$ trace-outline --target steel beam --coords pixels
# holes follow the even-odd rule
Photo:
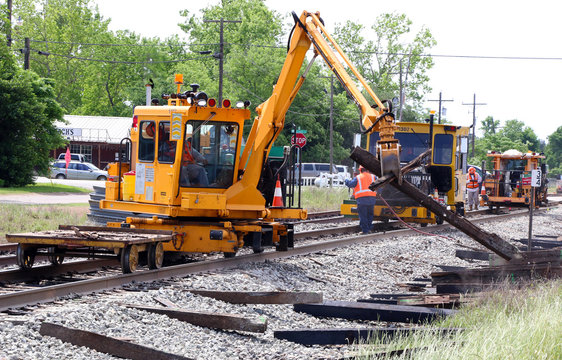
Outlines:
[[[287,292],[283,291],[271,292],[247,292],[225,291],[203,290],[189,290],[191,293],[202,296],[209,297],[226,302],[236,304],[290,304],[313,303],[322,303],[324,294],[315,292]]]
[[[57,324],[42,322],[39,333],[44,336],[50,336],[71,344],[85,347],[114,356],[134,360],[143,360],[147,359],[156,360],[171,360],[190,359],[185,357],[168,353],[144,346],[106,336],[92,332],[66,327]]]
[[[221,314],[196,311],[189,311],[179,308],[171,308],[150,306],[134,305],[126,305],[131,308],[164,315],[198,326],[226,330],[232,330],[263,333],[267,328],[267,319],[261,319],[257,322],[239,315],[231,314]]]
[[[319,317],[332,317],[359,320],[385,321],[411,323],[418,323],[426,321],[430,321],[441,316],[448,316],[453,314],[457,311],[446,309],[440,309],[411,306],[369,303],[363,303],[344,301],[326,301],[321,304],[294,304],[294,311],[302,312]]]

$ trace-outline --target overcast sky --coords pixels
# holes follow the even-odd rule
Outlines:
[[[430,52],[434,55],[447,55],[459,57],[435,57],[435,65],[429,74],[432,91],[425,100],[437,100],[441,91],[442,98],[455,100],[442,104],[447,110],[447,118],[455,124],[467,126],[472,124],[472,105],[473,97],[476,93],[476,103],[486,103],[476,107],[477,128],[480,121],[491,115],[497,120],[519,119],[534,130],[540,138],[544,139],[562,125],[562,116],[559,103],[562,93],[560,86],[562,82],[562,49],[560,38],[562,34],[562,2],[554,0],[536,0],[532,2],[517,0],[475,0],[469,1],[439,0],[432,1],[406,0],[380,1],[351,0],[343,1],[317,0],[265,0],[268,6],[283,15],[294,11],[299,15],[303,10],[320,11],[329,32],[334,30],[334,24],[350,20],[364,24],[368,29],[379,14],[390,12],[405,13],[413,22],[414,31],[423,25],[428,26],[438,43]],[[112,19],[111,30],[128,29],[147,37],[157,36],[162,38],[175,34],[184,35],[176,24],[183,20],[178,11],[187,7],[193,13],[209,5],[219,4],[218,0],[193,1],[147,0],[94,0],[98,5],[102,16]],[[438,102],[427,102],[427,107],[438,111]],[[488,57],[506,57],[510,59],[492,59]]]

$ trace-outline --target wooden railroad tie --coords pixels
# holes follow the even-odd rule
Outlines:
[[[53,337],[74,345],[86,347],[100,352],[109,354],[113,356],[135,360],[142,360],[146,359],[157,360],[184,360],[189,358],[165,352],[145,346],[136,344],[130,342],[88,331],[71,328],[56,324],[43,322],[39,331],[41,335]]]
[[[289,341],[304,345],[343,345],[363,343],[367,342],[375,338],[385,341],[390,341],[396,336],[406,336],[415,332],[430,332],[445,336],[463,331],[463,329],[457,328],[441,328],[419,327],[398,328],[396,327],[371,327],[369,328],[338,328],[316,329],[305,329],[277,330],[273,332],[275,338]]]
[[[283,291],[261,292],[249,292],[227,291],[205,290],[194,290],[187,290],[194,294],[206,297],[209,297],[226,302],[236,304],[289,304],[312,303],[321,303],[323,300],[323,294],[316,292],[291,292]]]
[[[263,333],[267,328],[267,319],[261,318],[255,320],[244,317],[240,315],[232,314],[214,313],[198,311],[190,311],[180,308],[159,307],[155,306],[131,305],[127,305],[127,307],[140,310],[164,315],[198,326],[226,330],[232,330]]]
[[[417,323],[427,321],[431,321],[439,317],[445,317],[456,313],[456,310],[430,308],[414,306],[368,303],[345,301],[326,301],[321,304],[294,304],[294,310],[298,312],[303,312],[318,317],[332,317],[356,320],[389,321],[392,322]]]

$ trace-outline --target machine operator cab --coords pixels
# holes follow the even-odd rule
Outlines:
[[[131,170],[135,170],[135,190],[134,201],[166,205],[181,205],[182,193],[222,193],[234,183],[238,165],[236,153],[240,154],[241,132],[245,120],[250,118],[250,111],[246,109],[235,109],[230,107],[230,100],[225,100],[222,107],[217,107],[216,100],[207,98],[205,93],[197,91],[198,85],[192,84],[192,91],[162,96],[169,101],[167,106],[136,106],[134,113],[134,120],[131,132],[132,150]],[[183,79],[176,79],[176,84],[181,83]]]

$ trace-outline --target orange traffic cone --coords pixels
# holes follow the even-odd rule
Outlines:
[[[486,191],[484,187],[484,186],[481,187],[480,202],[480,206],[484,206],[485,201],[487,200]]]
[[[284,207],[282,196],[281,183],[280,184],[279,174],[277,179],[276,184],[273,201],[272,207]]]

